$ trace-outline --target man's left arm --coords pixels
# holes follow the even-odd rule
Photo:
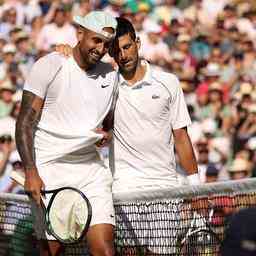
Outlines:
[[[200,179],[199,179],[197,162],[190,138],[188,134],[187,129],[186,127],[185,127],[173,130],[175,148],[178,156],[181,167],[185,170],[188,176],[189,184],[194,185],[200,184]]]

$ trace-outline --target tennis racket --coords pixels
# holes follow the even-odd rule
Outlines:
[[[78,242],[83,238],[89,227],[90,221],[91,221],[92,211],[90,203],[86,196],[79,190],[75,188],[71,187],[63,187],[58,189],[50,190],[45,190],[41,191],[41,195],[51,194],[51,196],[47,208],[43,205],[42,206],[45,211],[45,221],[47,233],[53,236],[60,242],[64,244],[70,244]],[[25,176],[21,173],[16,171],[12,171],[11,178],[24,187],[25,180]]]
[[[191,221],[190,226],[184,237],[178,238],[178,242],[177,246],[178,250],[178,255],[183,256],[189,256],[208,255],[215,256],[219,255],[220,249],[221,241],[217,234],[213,231],[210,225],[207,220],[194,210],[193,217]],[[213,208],[209,214],[209,219],[211,219],[213,214]]]

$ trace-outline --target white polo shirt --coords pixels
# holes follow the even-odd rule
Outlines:
[[[93,132],[102,122],[111,107],[113,92],[114,82],[116,78],[116,73],[109,64],[101,62],[95,66],[95,68],[87,72],[81,69],[76,62],[73,57],[66,58],[57,53],[51,53],[38,60],[34,65],[30,74],[25,84],[24,89],[33,93],[45,100],[40,121],[35,136],[35,153],[37,165],[59,160],[75,162],[84,161],[94,158],[97,153],[94,143],[102,136]]]
[[[191,121],[187,109],[182,90],[176,76],[172,74],[157,70],[146,62],[147,70],[144,79],[130,87],[120,74],[119,79],[119,95],[116,106],[115,115],[114,135],[113,146],[111,150],[113,177],[114,175],[113,192],[143,189],[166,186],[174,186],[178,185],[176,170],[172,129],[178,129],[190,125]]]

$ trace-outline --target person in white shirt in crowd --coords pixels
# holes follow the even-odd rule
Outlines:
[[[57,44],[63,43],[67,43],[73,46],[75,46],[75,45],[77,41],[76,35],[76,31],[73,25],[70,24],[68,19],[67,12],[63,7],[65,6],[58,5],[60,6],[55,10],[55,14],[52,23],[44,25],[38,36],[36,47],[41,50],[46,50],[46,51],[50,49]]]
[[[5,44],[2,49],[2,63],[0,63],[0,84],[1,84],[7,80],[9,79],[8,73],[9,67],[10,69],[11,64],[15,62],[15,56],[17,52],[16,46],[13,44]]]
[[[25,171],[25,190],[37,204],[40,210],[40,190],[45,189],[52,189],[65,186],[76,187],[86,194],[92,206],[92,218],[86,237],[91,255],[96,256],[114,256],[114,250],[113,241],[115,220],[111,189],[112,181],[112,176],[110,171],[99,157],[95,144],[107,134],[97,130],[111,108],[116,74],[110,65],[100,61],[107,51],[115,33],[117,22],[111,15],[103,12],[90,12],[86,17],[76,16],[74,20],[78,26],[78,42],[73,50],[73,54],[70,58],[66,58],[55,52],[40,58],[34,65],[29,76],[25,82],[20,113],[18,117],[16,128],[16,143]],[[40,241],[40,256],[53,256],[62,255],[64,247],[52,237],[44,232],[40,232],[40,219],[35,227],[37,236]],[[48,202],[45,198],[44,202],[46,206]]]
[[[4,11],[3,12],[1,16],[0,31],[0,32],[4,37],[8,39],[9,32],[15,27],[16,27],[17,23],[17,13],[15,8],[10,8]]]

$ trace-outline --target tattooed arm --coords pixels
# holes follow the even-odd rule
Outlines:
[[[32,93],[28,91],[24,90],[22,98],[21,109],[17,120],[16,127],[16,133],[15,135],[17,148],[24,166],[26,179],[25,180],[25,191],[29,192],[39,205],[40,203],[40,190],[44,188],[44,184],[40,177],[35,163],[34,152],[34,135],[35,129],[39,120],[43,105],[44,101],[39,97]]]

